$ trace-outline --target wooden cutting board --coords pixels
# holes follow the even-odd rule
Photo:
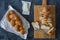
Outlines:
[[[43,1],[42,5],[34,5],[34,21],[39,21],[39,13],[41,10],[42,6],[47,6],[47,9],[48,7],[50,12],[52,15],[53,21],[53,25],[55,28],[55,18],[56,20],[55,13],[55,5],[46,5],[47,1],[48,0],[43,0]],[[55,34],[51,36],[46,35],[48,36],[46,36],[44,32],[41,30],[42,31],[34,30],[34,38],[55,38]]]

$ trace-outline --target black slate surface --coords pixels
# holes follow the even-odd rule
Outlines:
[[[12,5],[16,10],[22,14],[22,8],[21,10],[22,6],[22,5],[21,1],[23,0],[0,0],[0,21],[1,19],[8,9],[8,5]],[[52,5],[56,5],[56,30],[57,28],[56,34],[56,38],[54,40],[60,40],[60,0],[48,0],[48,6],[49,4]],[[16,35],[12,33],[6,31],[0,27],[0,40],[23,40],[23,39]],[[30,1],[32,3],[31,8],[31,10],[29,11],[31,11],[29,16],[23,15],[21,16],[24,16],[30,23],[30,25],[33,20],[34,16],[34,12],[33,8],[34,10],[34,5],[41,5],[42,4],[42,0],[24,0],[26,1]],[[31,24],[30,27],[27,39],[25,40],[51,40],[53,39],[34,39],[34,36],[33,38],[34,34],[33,32],[34,32]]]

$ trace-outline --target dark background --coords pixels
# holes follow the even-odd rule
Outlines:
[[[18,12],[22,13],[22,8],[21,10],[22,6],[22,5],[21,1],[23,0],[0,0],[0,21],[1,19],[8,9],[8,5],[12,5],[14,9],[15,8]],[[54,40],[60,40],[60,24],[59,26],[60,22],[60,0],[48,0],[48,5],[56,5],[56,30],[57,28],[56,33],[56,38]],[[16,35],[12,33],[6,31],[0,27],[0,40],[23,40],[23,39]],[[33,4],[31,6],[30,15],[29,16],[23,15],[21,16],[24,16],[30,23],[31,24],[32,20],[33,22],[34,14],[33,16],[34,12],[34,5],[41,5],[42,4],[42,0],[27,0],[25,1],[29,1]],[[33,32],[34,32],[32,27],[30,24],[29,34],[28,35],[27,40],[51,40],[53,39],[34,39],[34,36],[33,38],[34,34]]]

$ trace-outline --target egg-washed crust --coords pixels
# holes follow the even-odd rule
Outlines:
[[[22,20],[20,18],[16,13],[15,11],[11,10],[10,10],[6,16],[7,19],[10,23],[15,29],[17,31],[21,33],[21,34],[25,34],[25,32],[26,32],[24,27],[23,26]]]

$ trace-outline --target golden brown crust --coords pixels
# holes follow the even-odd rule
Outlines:
[[[12,20],[10,18],[8,13],[6,16],[8,21]]]
[[[20,21],[15,21],[15,24],[17,24],[22,26],[22,22]]]
[[[13,20],[10,21],[10,22],[13,27],[15,25],[15,21]]]
[[[25,33],[25,30],[21,30],[20,33],[23,34]]]
[[[21,30],[24,30],[24,28],[22,27],[18,28]]]
[[[19,30],[20,26],[19,25],[15,25],[14,28],[18,31],[20,31],[20,28]]]
[[[50,37],[51,36],[55,35],[55,28],[51,28],[47,33]]]
[[[23,26],[22,21],[18,15],[16,13],[16,11],[15,13],[12,9],[11,12],[10,10],[6,16],[7,19],[15,29],[17,31],[22,33],[20,34],[24,34],[25,32],[25,30]]]

